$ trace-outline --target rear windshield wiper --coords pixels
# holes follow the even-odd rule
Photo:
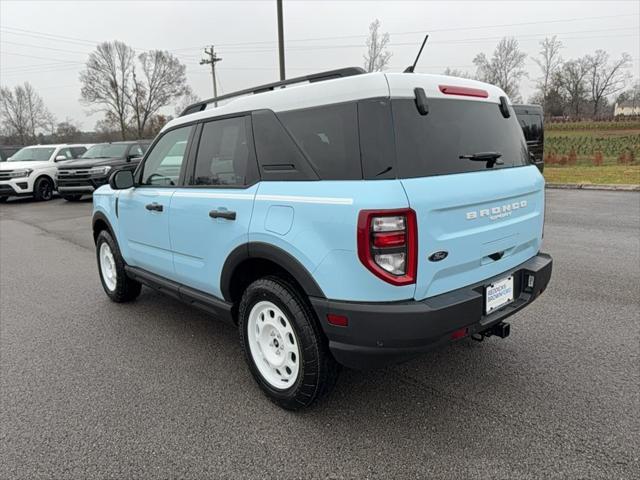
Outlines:
[[[495,165],[503,165],[503,162],[498,158],[502,157],[502,154],[498,152],[479,152],[479,153],[460,155],[459,158],[462,159],[467,159],[473,161],[482,161],[487,162],[486,164],[487,168],[491,168]]]

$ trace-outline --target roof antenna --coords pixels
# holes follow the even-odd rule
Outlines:
[[[415,60],[413,64],[413,65],[408,66],[403,72],[404,73],[414,73],[415,68],[419,58],[428,39],[429,35],[427,34],[425,37],[421,47]]]

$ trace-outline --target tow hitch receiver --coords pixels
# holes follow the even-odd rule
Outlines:
[[[478,341],[483,341],[485,337],[497,336],[504,339],[509,336],[510,332],[510,324],[506,322],[499,322],[490,328],[484,331],[472,335],[471,339]]]

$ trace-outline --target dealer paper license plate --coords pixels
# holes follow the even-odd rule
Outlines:
[[[507,304],[513,301],[514,295],[514,286],[513,277],[511,276],[507,278],[499,280],[487,286],[485,291],[486,301],[486,314],[489,314]]]

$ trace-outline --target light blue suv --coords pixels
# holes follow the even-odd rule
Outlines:
[[[353,368],[371,368],[402,361],[441,344],[467,337],[508,336],[510,326],[503,320],[532,302],[546,287],[551,276],[552,258],[540,252],[544,217],[544,179],[531,162],[523,135],[508,99],[499,88],[471,80],[436,75],[365,73],[359,68],[347,68],[274,83],[222,97],[195,104],[164,128],[147,152],[136,172],[118,171],[94,195],[93,227],[100,276],[105,292],[115,302],[131,301],[139,295],[143,283],[238,325],[240,339],[249,368],[262,390],[281,407],[292,409],[308,406],[333,388],[341,365]]]

